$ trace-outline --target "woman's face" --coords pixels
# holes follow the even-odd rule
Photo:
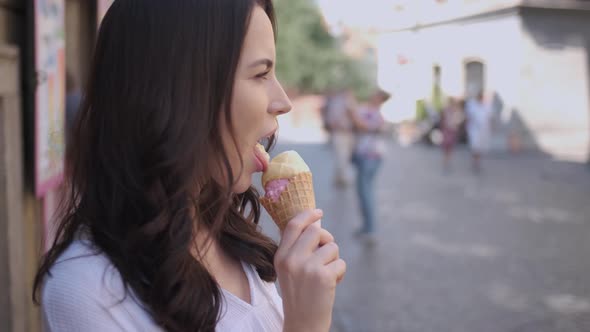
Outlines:
[[[275,75],[275,49],[274,34],[271,22],[261,6],[255,6],[248,27],[236,73],[231,104],[231,112],[233,131],[236,142],[235,146],[230,132],[222,118],[222,135],[225,149],[228,154],[235,179],[237,179],[232,189],[234,193],[241,193],[247,190],[252,183],[251,177],[253,173],[262,171],[265,166],[255,152],[255,147],[258,142],[273,135],[277,129],[277,116],[289,112],[292,106],[290,101]],[[243,161],[243,166],[240,162],[240,156]]]

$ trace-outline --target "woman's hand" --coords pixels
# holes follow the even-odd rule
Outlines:
[[[309,210],[301,213],[289,222],[283,234],[279,247],[275,256],[275,263],[282,295],[285,317],[285,332],[295,331],[326,332],[330,329],[336,286],[343,278],[346,268],[345,262],[339,258],[339,250],[332,235],[316,223],[322,216],[322,212],[318,210]]]

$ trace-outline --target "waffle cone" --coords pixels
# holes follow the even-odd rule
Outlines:
[[[302,172],[289,179],[289,183],[284,191],[280,195],[276,202],[267,197],[263,197],[259,200],[282,232],[285,228],[288,222],[299,213],[305,210],[311,209],[315,209],[315,197],[311,172]]]

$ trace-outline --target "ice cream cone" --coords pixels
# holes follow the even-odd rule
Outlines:
[[[265,187],[268,182],[277,179],[282,179],[294,177],[298,174],[306,172],[311,172],[308,166],[297,152],[293,151],[287,151],[278,155],[269,162],[268,169],[264,173],[261,180],[263,186]]]
[[[264,196],[259,200],[282,232],[285,228],[288,222],[299,213],[305,210],[311,209],[315,209],[315,197],[311,172],[302,172],[288,179],[289,183],[284,191],[282,191],[277,201]]]

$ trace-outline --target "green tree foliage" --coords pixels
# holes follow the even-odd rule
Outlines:
[[[275,0],[274,3],[277,15],[278,31],[277,48],[277,75],[285,87],[305,93],[322,93],[328,90],[343,88],[352,88],[361,97],[366,96],[373,87],[372,80],[374,71],[370,63],[364,61],[351,58],[341,51],[339,41],[327,31],[318,7],[310,0]]]

